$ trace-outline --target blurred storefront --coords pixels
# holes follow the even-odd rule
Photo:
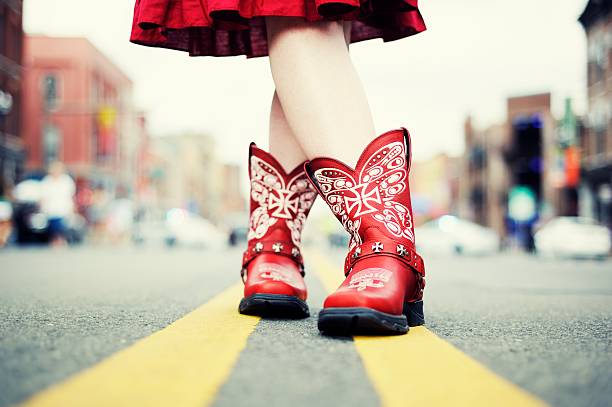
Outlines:
[[[0,0],[0,7],[0,199],[8,195],[22,172],[25,158],[24,147],[20,126],[21,112],[22,50],[23,39],[22,18],[22,0]]]
[[[612,3],[608,0],[590,0],[579,19],[585,30],[587,37],[587,75],[588,111],[581,136],[580,146],[582,151],[581,164],[581,170],[582,182],[579,190],[580,210],[582,215],[592,217],[612,228],[612,48]]]
[[[501,235],[513,239],[515,243],[529,250],[533,244],[531,237],[534,224],[562,212],[561,208],[566,206],[567,195],[563,191],[569,186],[565,180],[555,182],[555,163],[563,153],[563,166],[566,156],[575,161],[575,152],[559,152],[558,125],[551,112],[551,94],[545,93],[507,98],[507,122],[477,130],[469,117],[465,124],[465,142],[466,148],[461,169],[459,215],[494,229]]]
[[[427,160],[421,160],[415,163],[411,166],[410,181],[412,200],[412,206],[416,224],[419,225],[426,221],[430,220],[449,213],[456,213],[458,209],[459,177],[460,175],[458,169],[460,162],[460,157],[452,157],[445,154],[439,154]]]
[[[57,160],[63,161],[72,175],[76,178],[79,189],[77,197],[81,205],[87,205],[93,189],[104,189],[112,195],[119,191],[124,196],[132,194],[138,183],[139,160],[142,156],[141,147],[146,141],[146,133],[142,116],[134,111],[132,104],[132,82],[117,66],[85,38],[62,38],[43,36],[26,36],[24,50],[24,75],[23,132],[28,154],[27,159],[27,169],[33,171],[43,171],[50,162]]]
[[[150,157],[148,166],[149,180],[149,193],[155,206],[161,208],[182,208],[208,219],[217,225],[229,224],[234,215],[244,213],[246,204],[242,194],[240,181],[243,175],[239,166],[221,162],[215,153],[215,141],[206,134],[195,134],[183,134],[152,138],[149,153]]]
[[[479,129],[474,126],[472,118],[468,117],[464,125],[465,140],[466,150],[459,168],[460,173],[458,215],[495,230],[501,235],[505,234],[504,213],[506,205],[509,176],[505,164],[503,152],[507,137],[505,125],[494,125],[484,129]]]

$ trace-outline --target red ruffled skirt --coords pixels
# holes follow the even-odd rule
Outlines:
[[[397,40],[424,31],[426,26],[418,9],[418,0],[136,0],[131,37],[131,41],[137,44],[186,51],[192,56],[224,56],[245,55],[249,57],[264,56],[268,54],[264,16],[283,16],[302,17],[310,21],[329,19],[335,20],[339,19],[352,21],[351,43],[380,37],[385,41]]]

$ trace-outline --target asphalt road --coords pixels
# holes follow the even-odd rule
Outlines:
[[[77,373],[141,338],[161,329],[205,302],[237,280],[240,251],[202,252],[187,250],[142,249],[84,249],[8,251],[0,252],[0,406],[12,405],[51,385]],[[612,262],[566,261],[547,261],[519,254],[479,258],[427,258],[426,320],[430,329],[497,373],[553,405],[564,406],[604,406],[612,404]],[[321,337],[316,328],[316,314],[326,293],[314,273],[308,273],[312,318],[300,321],[262,320],[255,328],[228,379],[217,393],[214,406],[266,405],[371,406],[380,403],[351,339]],[[332,251],[325,254],[340,269],[343,253]]]

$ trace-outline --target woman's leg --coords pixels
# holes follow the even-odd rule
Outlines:
[[[347,46],[348,25],[340,21],[307,22],[300,18],[284,17],[267,17],[267,24],[270,64],[282,110],[295,137],[308,158],[319,156],[332,156],[353,166],[362,149],[375,137],[375,130],[370,110],[364,90],[350,58]]]
[[[307,159],[306,155],[297,141],[288,123],[280,103],[277,93],[275,92],[273,97],[270,114],[269,137],[269,151],[279,162],[288,173],[290,171]]]
[[[306,155],[296,138],[288,123],[278,97],[278,93],[275,91],[273,96],[271,108],[269,130],[269,150],[279,161],[288,172],[307,159]],[[347,49],[350,43],[350,38],[352,25],[350,21],[344,21],[343,26],[345,41]]]

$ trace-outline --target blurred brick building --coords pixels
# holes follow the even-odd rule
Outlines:
[[[85,38],[62,38],[43,36],[26,36],[24,45],[23,114],[23,134],[27,149],[27,167],[31,170],[44,170],[51,161],[60,160],[65,163],[82,190],[94,185],[112,192],[130,193],[138,184],[139,160],[142,155],[141,147],[146,143],[146,128],[143,116],[135,112],[132,105],[132,82],[116,65]]]
[[[536,210],[531,218],[524,222],[531,224],[543,218],[548,218],[558,213],[562,199],[558,190],[562,185],[555,184],[553,171],[557,145],[557,123],[551,112],[551,94],[545,93],[508,98],[506,104],[507,118],[505,122],[480,129],[474,126],[471,118],[467,118],[464,128],[465,144],[465,151],[460,171],[459,200],[459,215],[494,229],[503,236],[511,232],[512,225],[508,216],[510,196],[514,188],[528,189],[533,197]]]
[[[416,162],[411,166],[410,179],[410,186],[412,198],[412,206],[415,218],[415,223],[419,225],[426,221],[433,219],[439,216],[451,213],[457,213],[459,200],[458,200],[460,172],[458,170],[461,163],[460,157],[453,157],[446,154],[438,154],[428,159]]]
[[[582,172],[582,183],[580,191],[581,209],[582,214],[593,217],[612,228],[612,2],[608,0],[590,0],[579,19],[586,32],[587,38],[587,73],[588,111],[581,139],[582,156],[581,160]]]
[[[464,123],[465,151],[462,162],[459,168],[459,194],[458,215],[494,229],[501,235],[505,234],[505,226],[504,222],[508,187],[509,187],[509,176],[504,159],[504,148],[507,143],[507,128],[505,124],[490,126],[484,129],[478,129],[473,123],[472,117],[468,117]]]
[[[221,162],[216,154],[214,139],[206,134],[191,133],[151,138],[150,161],[149,172],[150,176],[149,191],[152,206],[167,209],[175,207],[187,209],[208,219],[218,225],[229,224],[233,216],[245,212],[246,204],[241,189],[241,181],[243,174],[239,166]]]
[[[22,54],[23,35],[22,22],[22,0],[0,0],[0,7],[0,197],[9,194],[10,190],[22,172],[25,157],[24,148],[20,125],[21,108]]]

